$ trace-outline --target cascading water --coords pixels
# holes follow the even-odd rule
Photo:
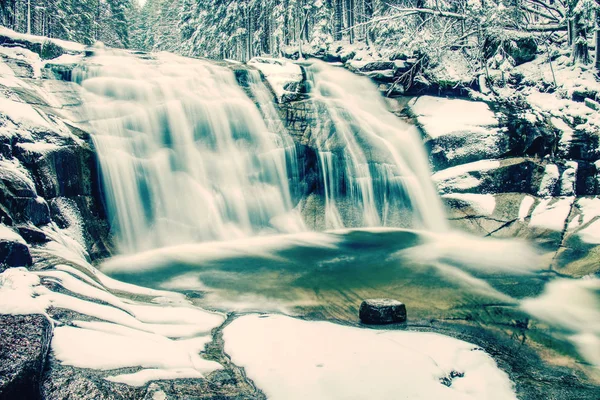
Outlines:
[[[74,80],[83,86],[86,115],[94,131],[94,139],[100,158],[109,212],[121,252],[130,253],[176,244],[230,239],[267,233],[298,232],[306,229],[301,216],[302,201],[296,205],[301,190],[296,146],[280,118],[270,89],[264,84],[258,71],[244,70],[245,82],[237,82],[231,69],[206,61],[189,59],[164,53],[143,57],[120,51],[100,52],[74,71]],[[391,115],[373,84],[342,69],[315,62],[306,69],[316,121],[311,140],[315,149],[325,204],[320,215],[326,228],[393,226],[416,226],[442,231],[446,224],[440,200],[431,182],[426,156],[416,130]]]
[[[312,139],[319,152],[319,159],[325,195],[325,209],[327,228],[334,228],[364,226],[398,226],[407,225],[407,220],[414,219],[410,225],[438,231],[448,229],[441,201],[430,179],[430,172],[424,147],[415,128],[399,120],[388,111],[385,103],[373,83],[346,70],[315,60],[306,70],[318,125]],[[406,209],[409,214],[400,212]],[[338,204],[344,202],[343,208]]]
[[[108,203],[109,214],[116,229],[121,252],[128,253],[163,246],[190,242],[227,239],[267,232],[291,232],[303,229],[301,218],[294,213],[289,192],[285,150],[280,135],[269,130],[255,106],[237,84],[231,70],[204,61],[188,59],[167,54],[158,54],[147,60],[122,52],[106,52],[93,57],[89,63],[74,72],[74,78],[86,91],[86,111],[95,133],[94,138],[100,158]]]

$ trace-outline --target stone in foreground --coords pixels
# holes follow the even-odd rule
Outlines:
[[[405,322],[407,317],[406,308],[404,304],[399,301],[391,299],[368,299],[363,301],[359,310],[359,317],[362,323],[367,324],[385,324]]]
[[[42,315],[0,315],[0,399],[16,399],[25,400],[41,398],[40,389],[40,383],[45,361],[49,348],[52,335],[52,328],[47,318]]]

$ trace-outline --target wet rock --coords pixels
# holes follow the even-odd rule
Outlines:
[[[359,311],[359,316],[361,321],[366,324],[384,324],[405,322],[407,317],[406,308],[404,304],[396,300],[388,299],[369,299],[362,302]]]
[[[28,267],[32,265],[32,258],[30,254],[28,246],[25,244],[17,241],[5,240],[0,239],[0,272],[3,272],[6,268],[23,267]]]
[[[0,315],[0,399],[11,399],[28,400],[41,398],[40,387],[42,374],[52,335],[52,326],[46,317],[42,315]]]
[[[50,238],[41,230],[34,226],[18,226],[17,229],[19,233],[27,243],[32,244],[41,244],[49,242]]]

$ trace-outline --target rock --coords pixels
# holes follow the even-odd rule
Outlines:
[[[14,399],[25,400],[41,398],[40,383],[52,335],[52,327],[48,319],[42,315],[0,315],[0,364],[0,399]]]
[[[27,243],[32,244],[41,244],[49,242],[51,239],[41,230],[34,226],[18,226],[17,229],[19,233]]]
[[[584,101],[585,105],[590,108],[596,111],[600,111],[600,103],[588,98],[587,97]]]
[[[531,61],[535,58],[538,49],[536,38],[531,34],[509,30],[497,30],[485,39],[484,50],[486,58],[493,58],[500,48],[514,60],[516,66]]]
[[[6,268],[23,267],[28,267],[32,265],[32,258],[30,254],[28,246],[26,244],[16,241],[0,239],[0,272],[3,272]]]
[[[0,45],[7,47],[23,47],[39,55],[42,60],[54,59],[66,53],[65,49],[59,46],[51,40],[46,40],[39,42],[30,41],[26,39],[22,39],[12,36],[0,34]]]
[[[404,304],[396,300],[388,299],[369,299],[362,302],[359,311],[359,316],[361,321],[366,324],[384,324],[405,322],[407,317],[406,308]]]

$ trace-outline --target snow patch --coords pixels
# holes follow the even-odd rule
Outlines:
[[[553,193],[560,176],[558,166],[554,164],[549,164],[545,166],[545,170],[544,175],[541,181],[538,193],[539,196],[544,197],[552,196]]]
[[[541,200],[534,210],[531,216],[530,226],[548,229],[555,231],[563,231],[565,224],[571,210],[571,207],[574,201],[574,197],[564,197],[562,198],[548,198]]]
[[[498,121],[495,115],[486,103],[457,99],[448,99],[429,96],[422,96],[413,101],[410,107],[427,134],[434,139],[446,135],[465,133],[488,133],[491,131],[497,134]]]
[[[270,58],[256,57],[247,62],[247,63],[261,71],[274,91],[280,102],[285,94],[295,94],[286,90],[286,86],[291,83],[300,83],[302,80],[302,72],[300,66],[297,65],[285,59],[278,59]]]
[[[234,363],[244,367],[248,375],[271,400],[395,399],[399,396],[412,399],[474,399],[479,398],[504,400],[516,398],[508,375],[500,370],[492,358],[472,344],[438,334],[401,331],[374,330],[343,326],[327,322],[313,322],[273,315],[266,316],[248,315],[237,319],[224,329],[225,349]],[[465,375],[453,379],[451,386],[445,386],[439,380],[452,375],[453,370]]]

